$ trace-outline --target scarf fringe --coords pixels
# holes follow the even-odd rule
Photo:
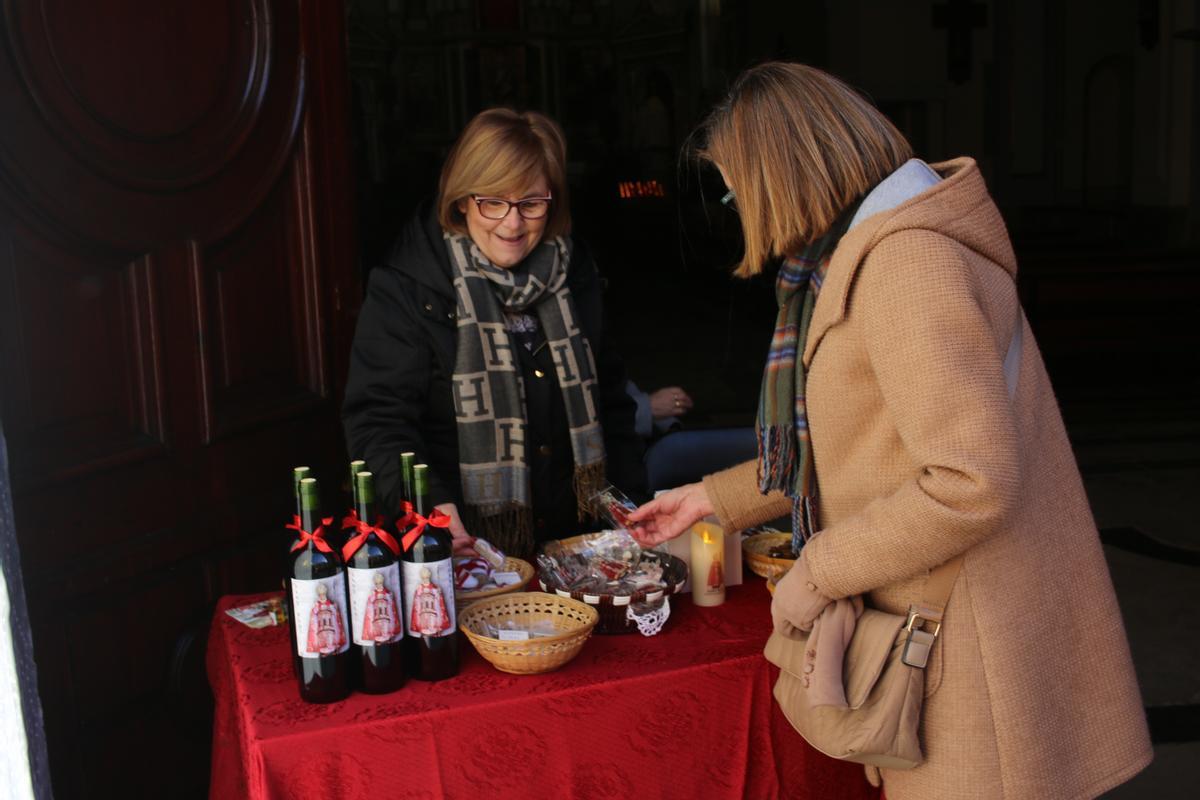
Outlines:
[[[797,443],[794,430],[787,426],[777,424],[759,428],[757,432],[759,454],[758,467],[759,490],[764,494],[773,490],[779,490],[793,498],[796,493],[795,476],[797,453]]]
[[[593,518],[596,514],[595,505],[593,498],[606,485],[606,462],[602,460],[595,463],[581,466],[576,464],[573,479],[573,488],[577,503],[577,514],[580,522]]]

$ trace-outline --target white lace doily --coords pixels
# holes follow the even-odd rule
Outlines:
[[[627,607],[626,614],[627,620],[633,621],[637,626],[641,634],[645,636],[653,636],[660,632],[670,615],[670,596],[663,598],[663,604],[658,608],[644,614],[636,614],[632,606]]]

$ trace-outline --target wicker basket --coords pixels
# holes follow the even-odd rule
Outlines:
[[[459,626],[480,654],[499,670],[514,674],[534,674],[552,671],[566,664],[578,654],[598,622],[597,611],[578,601],[538,592],[517,592],[475,601],[459,616]],[[516,641],[500,640],[486,635],[486,622],[498,626],[511,621],[520,626],[549,622],[559,633],[553,635]]]
[[[573,591],[562,588],[546,573],[539,571],[538,582],[543,591],[562,597],[580,601],[596,609],[599,615],[599,622],[595,631],[600,634],[621,634],[638,632],[638,626],[627,618],[627,608],[631,603],[654,602],[663,597],[680,592],[687,579],[688,567],[684,561],[668,554],[659,553],[664,562],[663,580],[666,584],[665,588],[650,591],[642,590],[630,595],[593,594],[580,591]],[[566,544],[572,540],[563,540]]]
[[[792,537],[791,533],[777,532],[767,532],[753,535],[746,538],[742,543],[743,552],[746,563],[753,572],[761,577],[768,578],[784,573],[795,563],[795,559],[771,557],[767,554],[774,548],[791,542]]]
[[[532,579],[534,575],[534,568],[529,562],[514,557],[508,556],[501,571],[516,572],[520,575],[520,579],[517,583],[470,591],[456,591],[455,596],[456,606],[460,614],[469,605],[479,600],[496,596],[523,591]]]

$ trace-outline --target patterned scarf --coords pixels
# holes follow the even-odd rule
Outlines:
[[[506,325],[506,315],[531,310],[537,315],[549,347],[564,402],[574,458],[574,488],[580,521],[590,513],[590,498],[604,485],[605,455],[602,430],[598,420],[598,378],[590,346],[576,322],[574,304],[566,282],[572,252],[569,240],[561,237],[541,242],[515,270],[494,267],[468,236],[445,233],[457,299],[457,349],[452,385],[459,443],[460,470],[465,506],[463,517],[467,528],[515,556],[526,557],[533,549],[530,479],[525,449],[527,427],[524,384],[513,340]]]
[[[787,256],[783,261],[777,280],[776,293],[779,308],[776,326],[765,367],[756,424],[759,450],[758,469],[760,492],[780,490],[793,499],[792,518],[792,549],[796,554],[817,529],[815,500],[816,490],[814,463],[808,427],[805,396],[806,376],[802,359],[814,307],[832,255],[859,205],[855,203],[840,215],[828,232],[805,247],[800,253]]]

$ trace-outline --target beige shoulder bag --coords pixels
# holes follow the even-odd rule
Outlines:
[[[931,570],[922,603],[911,607],[906,617],[868,608],[860,615],[844,657],[843,676],[847,706],[810,705],[803,687],[807,635],[796,632],[791,638],[775,631],[768,641],[763,655],[782,670],[773,693],[789,722],[811,746],[831,757],[889,769],[911,769],[923,761],[918,732],[925,687],[924,671],[941,626],[943,615],[964,557],[959,556]],[[1014,395],[1019,367],[1023,321],[1018,302],[1016,328],[1003,364],[1010,397]]]

